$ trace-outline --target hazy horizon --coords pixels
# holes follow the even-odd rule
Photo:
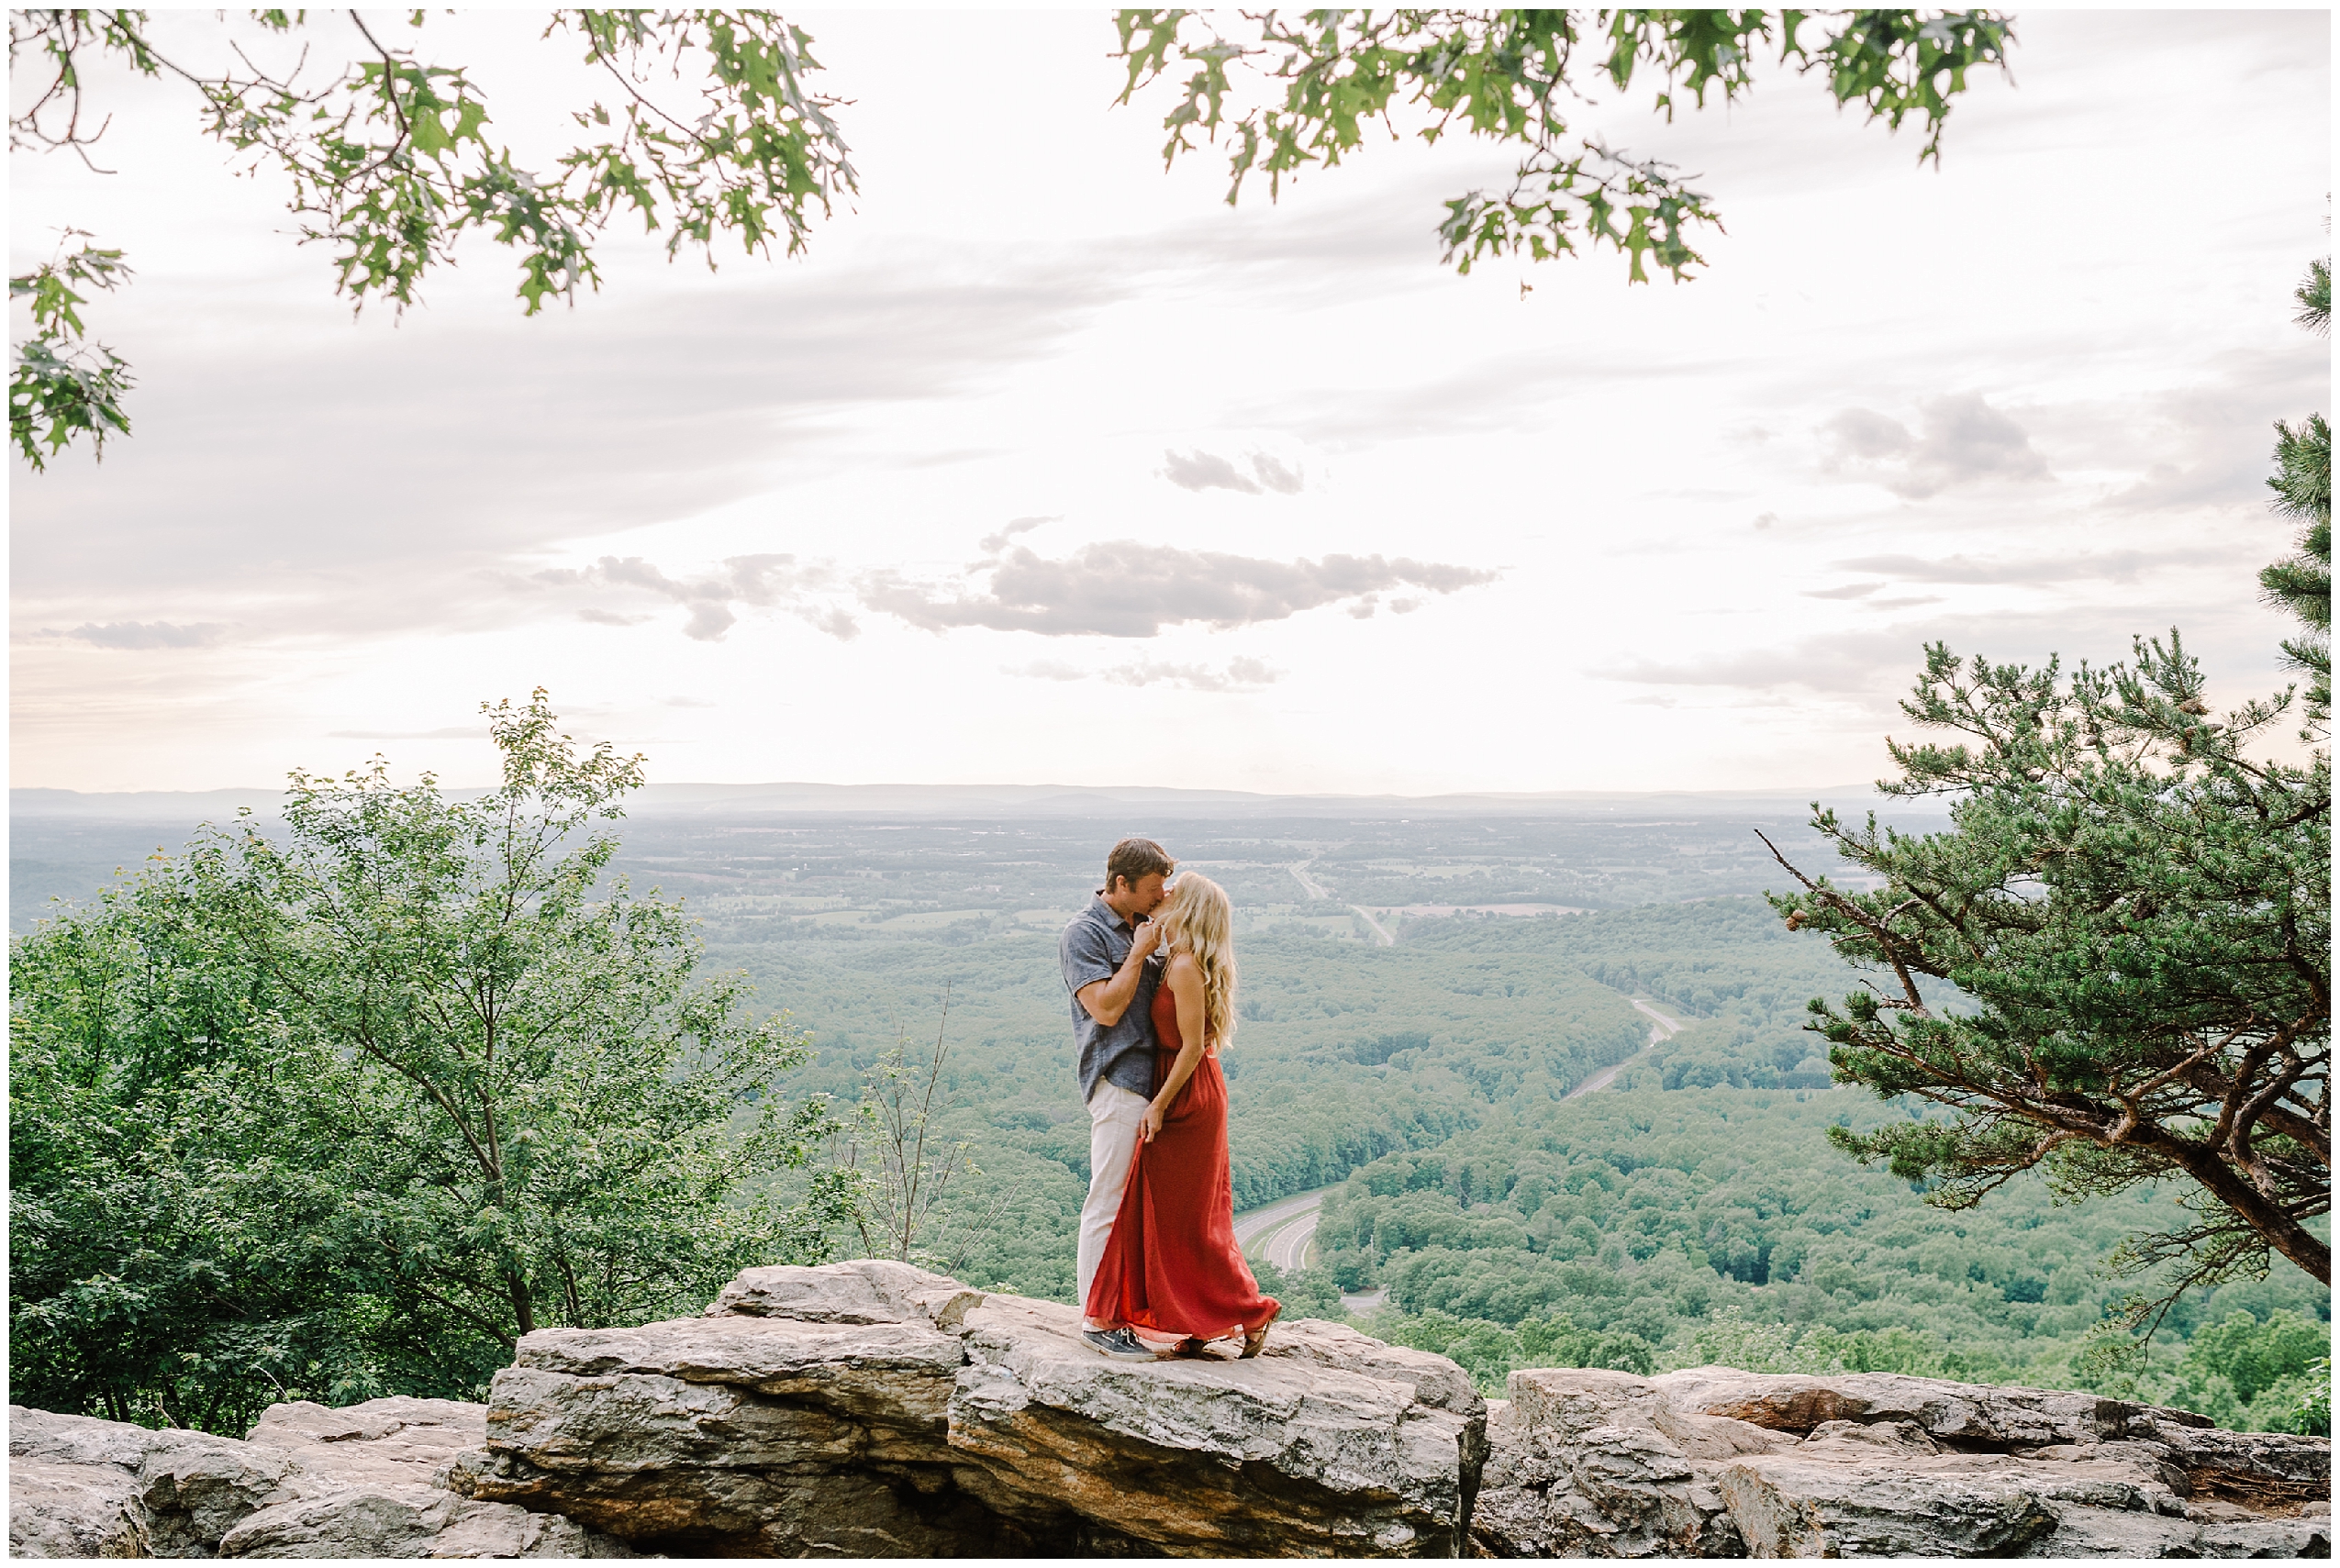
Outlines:
[[[627,797],[630,807],[847,798],[877,800],[887,796],[1042,808],[1054,803],[1092,799],[1177,805],[1309,803],[1408,806],[1432,810],[1443,806],[1472,813],[1607,802],[1680,801],[1788,805],[1811,800],[1889,799],[1864,783],[1753,789],[1688,789],[1511,791],[1458,791],[1416,795],[1386,793],[1270,792],[1125,784],[877,782],[844,784],[819,781],[652,781]],[[12,812],[90,803],[273,800],[284,789],[235,784],[179,790],[83,791],[19,784],[9,791]],[[447,786],[457,796],[482,794],[488,785]],[[765,808],[813,810],[816,806],[779,804]],[[1902,808],[1925,811],[1929,804],[1911,800]]]

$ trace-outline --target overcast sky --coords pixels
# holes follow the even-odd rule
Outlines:
[[[2329,349],[2290,325],[2292,288],[2330,241],[2327,13],[2024,13],[2012,83],[1987,75],[1956,106],[1940,172],[1915,166],[1918,139],[1835,111],[1819,82],[1776,75],[1742,105],[1660,122],[1632,102],[1587,108],[1580,124],[1702,174],[1728,225],[1696,283],[1629,287],[1613,255],[1454,273],[1437,264],[1439,203],[1509,168],[1489,148],[1387,146],[1230,212],[1217,163],[1161,172],[1161,95],[1120,110],[1104,14],[806,14],[864,183],[799,260],[666,266],[655,245],[612,239],[600,295],[522,320],[506,253],[474,239],[403,319],[335,299],[327,253],[294,245],[275,186],[230,175],[184,89],[102,79],[106,178],[62,159],[11,154],[11,272],[44,256],[68,222],[126,250],[138,281],[90,317],[139,373],[132,439],[11,476],[13,784],[101,790],[270,785],[294,765],[338,772],[377,751],[462,784],[491,774],[477,705],[544,684],[578,733],[648,752],[654,780],[1111,784],[1340,792],[1806,786],[1874,777],[1926,639],[2002,659],[2124,657],[2131,636],[2181,626],[2223,703],[2282,684],[2254,574],[2289,543],[2263,502],[2272,421],[2328,408]],[[516,156],[547,161],[584,78],[516,16],[429,23],[430,54],[470,63]],[[163,17],[186,54],[217,46],[207,12]]]

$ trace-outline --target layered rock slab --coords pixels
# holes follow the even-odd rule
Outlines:
[[[2319,1439],[2218,1431],[2187,1413],[2067,1392],[1985,1387],[1876,1373],[1800,1378],[1706,1367],[1647,1379],[1602,1371],[1518,1372],[1489,1428],[1492,1451],[1472,1528],[1479,1550],[1511,1556],[2328,1556],[2330,1446]]]
[[[455,1454],[476,1450],[485,1436],[485,1407],[458,1402],[392,1397],[339,1409],[306,1403],[271,1406],[245,1440],[10,1407],[11,1555],[30,1557],[560,1557],[631,1555],[630,1549],[557,1516],[462,1497],[446,1489],[440,1476]]]
[[[453,1479],[473,1496],[552,1509],[630,1540],[663,1549],[865,1555],[1084,1553],[1454,1555],[1463,1549],[1484,1445],[1484,1402],[1451,1362],[1390,1347],[1327,1323],[1280,1326],[1265,1358],[1113,1363],[1084,1344],[1073,1307],[980,1293],[896,1262],[749,1270],[702,1317],[620,1330],[530,1334],[492,1389],[486,1453]]]

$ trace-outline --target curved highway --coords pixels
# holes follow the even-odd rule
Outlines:
[[[1624,1068],[1642,1059],[1652,1049],[1687,1026],[1667,1017],[1639,999],[1631,999],[1632,1006],[1653,1020],[1648,1043],[1642,1051],[1621,1062],[1599,1070],[1565,1095],[1563,1099],[1574,1099],[1607,1087],[1616,1079]]]
[[[1324,1195],[1332,1188],[1324,1187],[1282,1199],[1234,1216],[1234,1234],[1245,1257],[1265,1261],[1283,1272],[1299,1271],[1319,1262],[1315,1238]],[[1639,999],[1629,999],[1632,1006],[1652,1020],[1648,1045],[1633,1057],[1594,1073],[1564,1097],[1571,1100],[1610,1086],[1622,1071],[1687,1026]],[[1343,1294],[1343,1306],[1352,1312],[1370,1311],[1387,1302],[1386,1289],[1359,1295]],[[1322,894],[1304,874],[1304,863],[1287,868],[1313,895]]]
[[[1307,1266],[1323,1196],[1328,1187],[1289,1197],[1236,1216],[1234,1226],[1237,1241],[1246,1256],[1264,1259],[1280,1270],[1296,1270]]]

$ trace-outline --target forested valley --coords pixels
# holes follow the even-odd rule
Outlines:
[[[1139,825],[1230,889],[1241,912],[1242,1029],[1226,1059],[1238,1208],[1328,1188],[1307,1267],[1260,1272],[1291,1308],[1454,1356],[1491,1390],[1513,1366],[1582,1364],[1644,1371],[1718,1361],[1755,1370],[1872,1369],[2148,1394],[2242,1426],[2290,1427],[2328,1334],[2329,1292],[2279,1257],[2267,1275],[2183,1294],[2141,1353],[2117,1318],[2140,1282],[2107,1269],[2122,1239],[2170,1219],[2163,1188],[2061,1202],[2034,1175],[1956,1213],[1926,1204],[1922,1186],[1829,1147],[1831,1126],[1864,1132],[1920,1117],[1922,1106],[1831,1084],[1825,1042],[1805,1027],[1808,998],[1843,994],[1854,977],[1820,934],[1789,931],[1757,893],[1778,879],[1755,829],[1811,858],[1822,847],[1799,815],[1742,799],[1552,813],[1204,815],[1129,823],[1124,809],[883,817],[660,806],[655,795],[613,832],[597,886],[681,901],[705,947],[695,962],[756,1026],[776,1097],[741,1088],[725,1136],[763,1139],[763,1159],[731,1162],[703,1142],[664,1167],[642,1155],[615,1194],[664,1193],[666,1221],[701,1254],[663,1286],[617,1278],[658,1219],[553,1206],[541,1234],[498,1208],[492,1236],[441,1197],[470,1179],[460,1158],[375,1149],[362,1188],[407,1195],[360,1221],[297,1166],[300,1140],[351,1136],[321,1121],[246,1132],[251,1168],[222,1174],[230,1150],[187,1122],[230,1101],[186,990],[78,1100],[19,1093],[15,1378],[130,1418],[202,1424],[207,1387],[220,1424],[285,1386],[328,1395],[476,1392],[502,1342],[474,1330],[467,1356],[433,1352],[433,1330],[470,1299],[364,1253],[370,1243],[478,1253],[456,1275],[494,1295],[502,1273],[604,1267],[603,1297],[540,1307],[556,1321],[690,1311],[713,1273],[749,1255],[804,1258],[868,1251],[834,1184],[852,1106],[931,1072],[930,1144],[959,1160],[919,1218],[914,1254],[977,1284],[1069,1299],[1074,1225],[1087,1177],[1088,1121],[1076,1098],[1054,932],[1094,886],[1104,847]],[[88,1034],[72,984],[93,960],[45,893],[78,897],[168,838],[158,826],[34,813],[17,822],[18,1018]],[[92,1396],[91,1357],[143,1358],[167,1396]],[[96,1160],[133,1165],[143,1192],[71,1193]],[[720,1177],[736,1184],[716,1222],[675,1195]],[[689,1118],[633,1116],[623,1140],[683,1140]],[[585,1115],[563,1110],[529,1137],[573,1138]],[[1661,1040],[1635,997],[1682,1026]]]

